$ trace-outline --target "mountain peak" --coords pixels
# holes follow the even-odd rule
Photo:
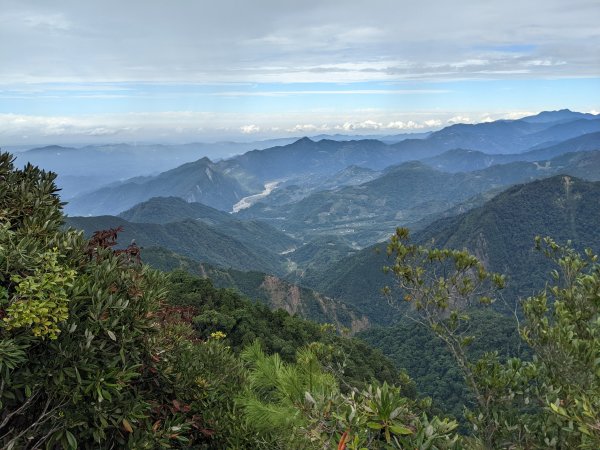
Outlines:
[[[571,110],[566,108],[558,110],[550,111],[543,111],[535,115],[525,117],[519,120],[526,122],[533,123],[546,123],[558,121],[565,121],[581,119],[593,119],[598,117],[592,114],[571,111]]]
[[[306,144],[312,143],[316,142],[312,140],[308,137],[303,137],[299,139],[293,144]]]
[[[31,149],[26,151],[25,153],[47,152],[66,151],[76,150],[76,149],[69,147],[65,147],[58,145],[47,145],[49,146],[40,147]]]
[[[384,172],[389,172],[399,170],[424,170],[431,171],[432,169],[424,163],[416,160],[411,160],[413,161],[408,161],[397,165],[391,166],[385,169]]]

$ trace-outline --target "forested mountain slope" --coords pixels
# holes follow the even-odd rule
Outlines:
[[[219,232],[227,235],[251,247],[265,250],[279,254],[288,251],[296,246],[298,242],[283,232],[264,222],[256,220],[238,220],[237,216],[226,213],[196,202],[189,203],[180,198],[174,197],[157,197],[134,206],[118,216],[130,222],[164,224],[186,220],[193,220],[207,225]]]
[[[234,289],[250,299],[258,300],[273,309],[282,309],[290,314],[295,315],[321,323],[330,323],[335,325],[338,330],[347,329],[353,333],[363,330],[370,325],[368,318],[356,312],[353,308],[338,300],[334,300],[310,289],[293,284],[281,278],[256,271],[244,271],[216,267],[192,259],[162,248],[151,247],[142,249],[142,257],[144,262],[158,269],[165,271],[183,270],[194,275],[209,279],[216,287]]]
[[[378,353],[359,340],[336,336],[332,327],[310,323],[250,301],[229,289],[215,289],[211,282],[181,271],[165,275],[140,262],[136,248],[113,251],[116,230],[98,234],[88,241],[77,231],[66,229],[53,174],[29,166],[16,170],[9,155],[0,153],[0,261],[0,364],[0,401],[0,446],[4,448],[261,448],[266,449],[381,448],[599,448],[600,440],[596,411],[599,405],[597,321],[600,266],[592,252],[583,256],[548,239],[542,244],[562,271],[545,291],[524,301],[521,339],[532,347],[534,358],[505,360],[493,353],[476,362],[459,350],[468,344],[461,338],[458,348],[452,344],[463,335],[451,322],[458,320],[466,333],[491,326],[484,321],[472,327],[463,313],[446,308],[464,305],[451,297],[470,294],[464,277],[457,280],[463,288],[444,292],[444,279],[427,279],[425,288],[441,285],[435,302],[442,309],[430,330],[445,336],[470,391],[465,414],[471,433],[464,433],[453,420],[437,415],[427,399],[417,399],[411,382]],[[486,232],[492,230],[509,245],[522,242],[517,234],[541,224],[530,216],[539,213],[548,225],[541,232],[562,230],[596,249],[597,232],[588,241],[584,239],[598,223],[598,184],[564,175],[512,188],[476,210],[427,229],[417,239],[449,242],[463,234],[477,237],[475,251],[490,263],[494,247]],[[430,261],[443,253],[456,256],[455,262],[477,268],[480,280],[490,276],[465,252],[432,252],[426,256]],[[158,231],[162,224],[135,224],[109,216],[105,224],[144,225]],[[414,266],[405,268],[404,275],[421,272]],[[498,216],[506,217],[505,227],[497,228]],[[169,223],[204,225],[200,220]],[[507,256],[511,263],[520,247]],[[414,335],[413,345],[425,345]],[[397,233],[404,242],[405,231]]]
[[[194,326],[197,337],[203,339],[210,339],[211,333],[220,332],[227,336],[226,342],[231,345],[234,351],[239,352],[246,346],[257,340],[261,343],[267,354],[278,353],[284,361],[293,361],[299,348],[305,345],[325,344],[331,345],[332,359],[343,358],[337,361],[344,366],[344,377],[353,384],[359,386],[367,382],[377,380],[393,383],[398,376],[398,371],[388,358],[384,357],[380,351],[368,346],[362,340],[344,337],[337,334],[329,327],[291,315],[282,309],[272,310],[269,306],[252,301],[231,289],[216,288],[211,280],[194,276],[182,271],[175,271],[169,275],[168,283],[169,291],[168,301],[170,305],[188,307],[193,307],[198,314],[194,319]],[[409,393],[411,387],[407,386]]]
[[[534,239],[535,235],[550,236],[563,243],[570,239],[577,248],[589,247],[597,251],[600,247],[600,235],[597,231],[600,220],[600,183],[561,175],[512,187],[501,193],[481,206],[465,213],[437,221],[412,236],[415,241],[423,243],[434,241],[436,246],[461,249],[467,248],[481,258],[490,270],[506,273],[509,278],[505,295],[514,303],[517,296],[527,296],[543,286],[543,281],[548,270],[548,265],[543,256],[534,250]],[[377,322],[386,322],[390,313],[380,307],[386,304],[379,290],[393,280],[381,271],[382,266],[389,264],[385,252],[386,243],[382,243],[365,249],[341,261],[319,278],[309,280],[312,287],[332,297],[343,299]]]
[[[379,349],[399,367],[404,369],[415,382],[419,392],[432,397],[436,406],[458,418],[462,416],[464,406],[472,399],[459,368],[442,340],[437,337],[430,329],[408,318],[403,318],[390,327],[374,327],[359,334],[359,336],[375,348]],[[470,318],[471,334],[475,339],[473,345],[468,348],[470,357],[474,360],[479,359],[486,352],[498,352],[501,358],[530,355],[530,349],[519,340],[516,321],[513,316],[502,314],[490,309],[475,309],[468,311]]]
[[[475,150],[461,149],[453,149],[434,157],[423,160],[423,162],[436,169],[449,172],[455,172],[479,170],[497,164],[504,164],[516,161],[539,161],[548,160],[567,153],[600,150],[600,132],[596,132],[583,135],[558,143],[517,154],[490,154]]]
[[[234,178],[224,173],[212,162],[205,157],[197,161],[188,163],[155,176],[134,178],[73,198],[66,207],[67,213],[90,215],[112,213],[119,213],[153,197],[161,197],[176,196],[191,202],[197,201],[220,210],[229,211],[232,205],[251,192]]]
[[[188,202],[179,197],[168,196],[170,197],[155,197],[135,205],[131,208],[119,214],[118,216],[130,222],[147,223],[157,223],[162,224],[188,219],[200,220],[210,225],[221,223],[232,220],[231,215],[227,213],[197,202]]]
[[[436,222],[414,237],[422,242],[433,240],[440,246],[454,248],[468,248],[487,264],[490,270],[505,273],[510,277],[506,292],[513,296],[527,296],[539,289],[549,270],[549,265],[543,255],[533,249],[533,243],[535,235],[550,236],[560,242],[571,241],[577,249],[591,248],[594,252],[600,250],[600,235],[597,231],[600,220],[600,183],[586,181],[573,177],[561,175],[523,185],[514,186],[491,200],[483,206],[463,215]]]
[[[317,192],[299,201],[285,205],[271,206],[260,202],[238,214],[242,217],[267,220],[273,225],[305,239],[324,234],[332,234],[346,236],[363,247],[383,239],[398,226],[410,226],[488,191],[560,173],[566,173],[594,180],[600,178],[600,150],[565,154],[548,161],[530,162],[517,161],[506,164],[495,165],[479,171],[451,173],[438,171],[420,162],[414,161],[390,167],[380,177],[357,186],[349,186],[334,190]]]
[[[202,222],[190,219],[182,221],[164,224],[138,223],[129,222],[121,218],[112,216],[99,216],[95,217],[70,217],[66,220],[68,226],[85,231],[89,237],[94,231],[119,227],[123,228],[120,242],[125,246],[134,239],[140,247],[163,247],[191,258],[226,268],[231,267],[241,270],[260,270],[268,273],[279,274],[285,273],[285,264],[283,259],[274,251],[270,249],[268,241],[261,244],[256,241],[248,242],[242,242],[229,235]]]

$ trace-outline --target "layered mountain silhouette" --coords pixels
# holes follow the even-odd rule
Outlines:
[[[500,162],[545,160],[565,152],[579,151],[582,144],[587,150],[594,146],[600,131],[600,119],[594,115],[561,110],[512,121],[504,120],[473,125],[463,124],[453,125],[418,139],[407,139],[391,144],[372,139],[342,141],[326,139],[316,141],[305,137],[290,144],[252,151],[222,161],[214,162],[204,158],[154,176],[127,180],[72,198],[66,210],[71,215],[116,214],[154,196],[177,196],[189,201],[196,201],[228,212],[241,198],[261,192],[266,182],[296,179],[299,186],[304,182],[314,185],[315,177],[325,179],[352,166],[380,171],[387,167],[409,161],[432,158],[454,149],[476,150],[490,157],[479,155],[481,168]],[[565,142],[588,133],[587,142]],[[473,170],[475,167],[458,167],[449,163],[449,170]],[[517,155],[555,146],[545,153]],[[493,156],[511,154],[512,158]]]

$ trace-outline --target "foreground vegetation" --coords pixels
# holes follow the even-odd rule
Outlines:
[[[600,448],[600,368],[600,269],[591,251],[583,257],[549,239],[538,243],[558,265],[552,286],[524,302],[521,335],[533,352],[532,359],[502,359],[496,354],[485,354],[478,360],[465,349],[472,340],[464,308],[494,300],[488,293],[504,284],[501,276],[489,273],[468,253],[414,246],[407,241],[407,232],[400,230],[389,246],[396,262],[390,269],[398,281],[402,300],[414,303],[414,319],[423,323],[448,345],[473,399],[464,415],[472,426],[469,433],[458,433],[458,422],[432,414],[429,399],[417,399],[413,384],[378,353],[359,341],[337,336],[330,327],[313,324],[249,301],[230,290],[215,289],[210,282],[179,272],[167,275],[140,264],[136,246],[113,252],[117,231],[100,232],[88,241],[79,232],[62,230],[63,218],[52,175],[31,166],[16,170],[8,153],[0,156],[0,447],[8,449],[143,448],[373,449],[380,448]]]
[[[454,417],[461,422],[465,430],[469,427],[463,417],[464,407],[473,401],[469,388],[465,385],[464,378],[453,356],[436,336],[434,331],[412,320],[402,320],[392,326],[374,328],[361,332],[358,336],[375,348],[379,349],[399,367],[403,368],[414,382],[419,394],[431,397],[434,408]],[[531,350],[519,335],[514,317],[501,314],[490,308],[472,308],[463,312],[469,316],[469,334],[475,340],[465,349],[470,361],[476,361],[492,350],[498,353],[498,357],[503,361],[511,357],[519,357],[527,360],[531,360]]]

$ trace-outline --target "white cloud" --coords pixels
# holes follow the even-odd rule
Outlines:
[[[327,124],[318,125],[310,124],[297,124],[294,126],[285,130],[292,133],[299,132],[304,132],[308,133],[329,131],[330,129]],[[276,132],[276,127],[271,129]]]
[[[440,127],[442,125],[442,121],[437,119],[430,119],[432,120],[427,120],[422,123],[427,127],[430,128]]]
[[[359,122],[346,122],[341,125],[337,125],[335,128],[339,130],[349,131],[366,130],[377,130],[383,128],[383,124],[369,119]]]
[[[407,121],[400,121],[390,122],[387,126],[387,128],[393,129],[404,130],[419,129],[424,128],[424,125],[420,124],[418,124],[415,122],[411,120]]]
[[[258,126],[254,124],[249,124],[251,125],[245,125],[241,127],[240,128],[241,132],[245,134],[252,134],[257,133],[261,131],[261,128]]]
[[[472,120],[468,117],[458,115],[450,118],[445,121],[449,124],[468,123],[472,122],[470,121]]]
[[[272,114],[195,112],[185,111],[67,116],[45,116],[14,114],[0,114],[0,140],[4,146],[33,144],[45,145],[55,143],[96,143],[119,142],[209,142],[223,140],[252,140],[303,135],[313,135],[331,132],[366,135],[435,130],[445,125],[459,123],[478,123],[501,119],[514,119],[535,114],[540,111],[479,112],[472,115],[461,112],[457,114],[435,111],[421,111],[409,113],[391,113],[384,111],[355,110],[342,113],[329,111],[312,113],[312,121],[303,122],[307,115],[302,112],[290,112],[278,115],[275,119]]]
[[[340,125],[336,125],[334,128],[338,130],[347,131],[374,131],[379,130],[383,131],[402,130],[415,130],[430,129],[439,127],[442,125],[442,121],[438,119],[428,119],[423,121],[403,120],[392,121],[385,123],[370,119],[354,122],[346,122]]]
[[[534,115],[538,113],[540,111],[513,111],[501,115],[500,117],[496,117],[498,116],[494,114],[495,120],[501,119],[516,120],[525,117]]]

